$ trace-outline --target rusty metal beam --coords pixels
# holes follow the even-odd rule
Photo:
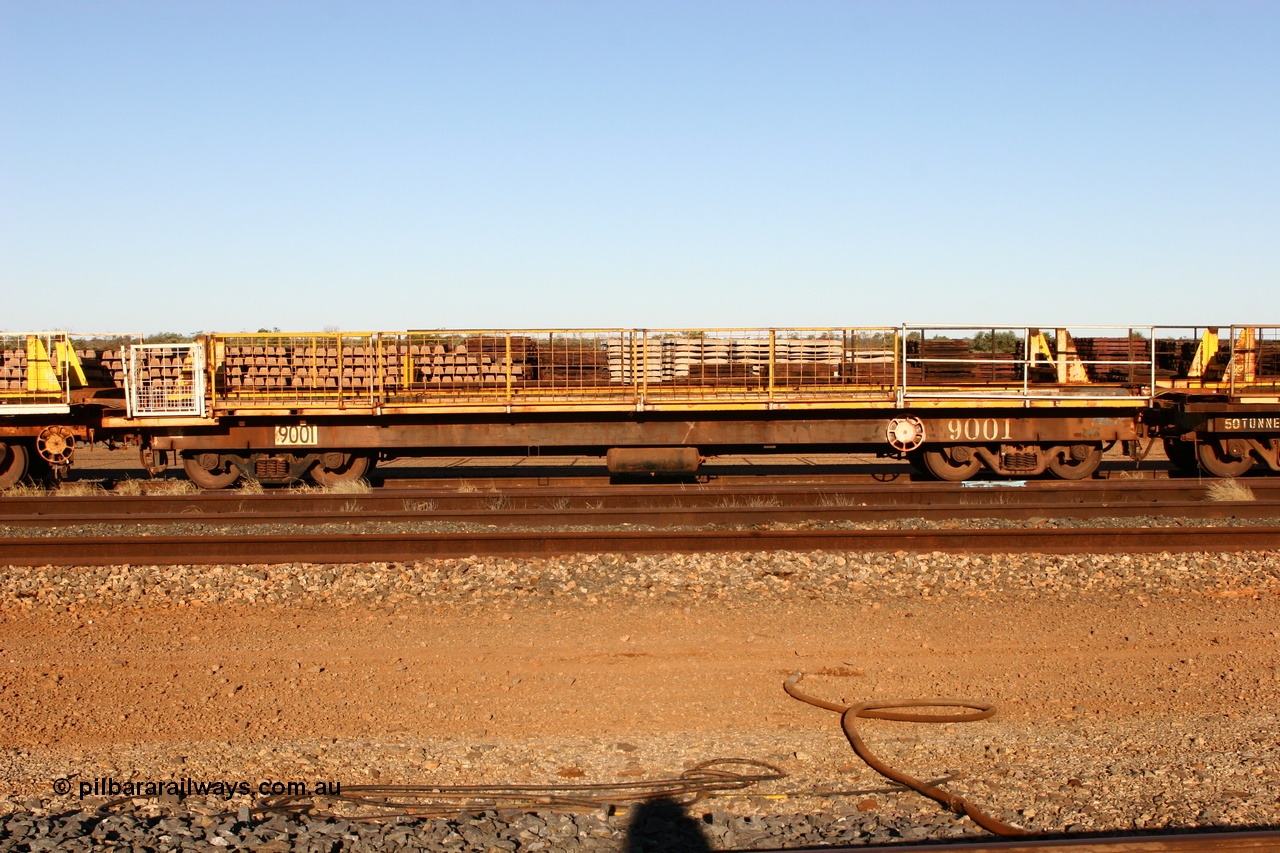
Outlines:
[[[852,446],[888,449],[886,431],[893,413],[851,412],[825,414],[729,412],[717,417],[579,414],[556,419],[542,415],[462,416],[447,418],[360,417],[355,424],[340,418],[300,418],[283,416],[269,420],[227,418],[217,427],[176,427],[154,438],[154,446],[161,450],[305,450],[313,447],[412,450],[479,448],[525,451],[531,448],[556,448],[564,452],[601,452],[614,447],[685,446],[704,450],[756,450],[777,448],[846,449]],[[1139,433],[1135,414],[1107,414],[1065,409],[997,417],[980,410],[953,409],[934,413],[914,412],[923,421],[928,442],[972,444],[981,443],[1105,442],[1135,439]],[[314,428],[305,445],[278,441],[276,426],[301,423]]]
[[[1280,517],[1280,502],[1266,501],[1227,504],[1200,500],[1163,502],[1156,506],[1145,503],[1096,505],[1057,501],[1016,504],[960,503],[905,505],[827,506],[808,504],[750,506],[754,498],[720,498],[725,506],[698,502],[659,508],[627,501],[609,508],[548,508],[548,497],[513,498],[483,493],[478,496],[450,496],[447,509],[438,505],[446,500],[419,498],[437,505],[431,510],[405,510],[410,498],[393,507],[354,498],[291,508],[240,499],[235,509],[190,499],[183,504],[198,515],[184,515],[174,506],[152,504],[139,510],[112,506],[116,501],[102,500],[92,514],[61,512],[56,504],[43,514],[9,513],[7,502],[0,502],[0,526],[57,528],[61,526],[101,524],[168,525],[199,522],[224,525],[273,524],[296,525],[398,523],[484,524],[502,528],[527,527],[642,525],[646,527],[689,528],[716,525],[756,525],[772,523],[841,522],[867,523],[908,518],[934,520],[981,519],[1018,520],[1053,518],[1091,519],[1144,517],[1157,513],[1178,518],[1210,519],[1233,518],[1268,519]],[[495,500],[507,506],[495,509]]]
[[[267,536],[151,536],[143,538],[74,537],[0,539],[0,565],[31,565],[200,564],[293,562],[336,563],[399,562],[480,555],[537,557],[585,553],[667,553],[793,551],[938,551],[968,553],[1121,553],[1171,551],[1224,551],[1280,549],[1280,526],[1209,528],[1114,528],[939,530],[779,531],[618,531],[469,532],[460,534],[370,534]]]
[[[235,490],[192,494],[0,496],[0,514],[9,519],[66,516],[87,523],[94,519],[118,519],[132,515],[159,517],[189,513],[215,515],[223,513],[317,515],[346,512],[354,505],[360,513],[394,513],[404,511],[405,504],[429,501],[436,510],[480,510],[501,495],[512,509],[536,509],[554,499],[569,501],[569,506],[592,506],[607,510],[652,509],[660,500],[664,505],[744,507],[771,498],[781,507],[812,507],[854,512],[892,510],[894,517],[915,516],[923,512],[984,514],[1025,508],[1040,516],[1091,511],[1131,514],[1261,517],[1277,514],[1270,507],[1280,499],[1280,479],[1250,478],[1247,483],[1258,499],[1249,503],[1205,501],[1206,484],[1195,480],[1105,480],[1074,482],[1042,481],[1023,484],[986,481],[978,487],[936,482],[886,483],[841,479],[794,483],[723,480],[709,484],[666,486],[661,484],[569,486],[549,478],[544,485],[479,478],[492,485],[484,490],[459,491],[455,483],[470,479],[468,469],[441,469],[438,476],[448,481],[417,480],[415,488],[377,488],[366,494],[334,494],[286,489],[269,490],[261,494],[243,494]]]

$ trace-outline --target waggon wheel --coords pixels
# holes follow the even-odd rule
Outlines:
[[[25,446],[17,443],[0,443],[0,489],[7,489],[17,484],[28,473],[28,452]]]
[[[322,454],[320,459],[310,471],[310,476],[315,483],[321,486],[333,486],[339,483],[354,482],[364,477],[374,466],[373,459],[368,455],[331,452]]]
[[[1211,440],[1198,443],[1197,454],[1202,468],[1211,475],[1224,478],[1231,478],[1243,475],[1252,467],[1254,461],[1247,448],[1240,448],[1240,455],[1233,455],[1231,447],[1224,447],[1222,442]]]
[[[235,483],[241,476],[241,470],[218,453],[198,453],[191,455],[184,455],[183,460],[184,469],[189,479],[196,485],[203,489],[216,490],[228,487]]]
[[[1166,437],[1161,440],[1167,458],[1177,469],[1187,472],[1194,472],[1198,470],[1196,447],[1193,442],[1185,441],[1175,437]]]
[[[1102,449],[1100,445],[1086,444],[1077,444],[1067,448],[1064,456],[1054,455],[1047,465],[1047,470],[1054,476],[1063,480],[1082,480],[1091,477],[1099,468],[1102,458]]]
[[[971,448],[962,446],[937,449],[926,449],[921,453],[920,458],[924,468],[931,474],[941,480],[953,482],[963,481],[975,475],[981,468],[981,462]]]

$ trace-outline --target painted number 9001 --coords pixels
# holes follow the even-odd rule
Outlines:
[[[947,420],[947,432],[949,441],[958,441],[962,440],[973,441],[1006,441],[1011,440],[1011,419],[980,418],[956,419]]]
[[[287,426],[278,426],[274,427],[275,439],[275,445],[280,446],[284,445],[299,446],[313,446],[318,444],[318,428],[313,425],[291,425]]]

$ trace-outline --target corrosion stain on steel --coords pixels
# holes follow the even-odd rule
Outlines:
[[[609,471],[615,474],[658,474],[695,473],[703,460],[696,447],[670,447],[668,448],[610,448],[606,455],[606,464]]]

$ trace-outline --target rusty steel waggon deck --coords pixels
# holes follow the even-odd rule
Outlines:
[[[148,344],[135,339],[98,351],[68,333],[0,334],[0,488],[42,469],[65,472],[78,441],[137,442],[151,470],[180,462],[197,485],[222,488],[245,476],[276,483],[309,478],[323,484],[365,476],[378,458],[438,454],[602,455],[615,473],[695,472],[704,456],[734,452],[867,451],[902,457],[943,480],[964,480],[985,470],[1006,476],[1089,477],[1096,471],[1104,448],[1118,441],[1139,457],[1159,438],[1176,466],[1234,477],[1254,467],[1280,471],[1280,326],[1186,327],[1071,327],[906,325],[878,328],[640,330],[636,329],[209,334],[189,343]]]

